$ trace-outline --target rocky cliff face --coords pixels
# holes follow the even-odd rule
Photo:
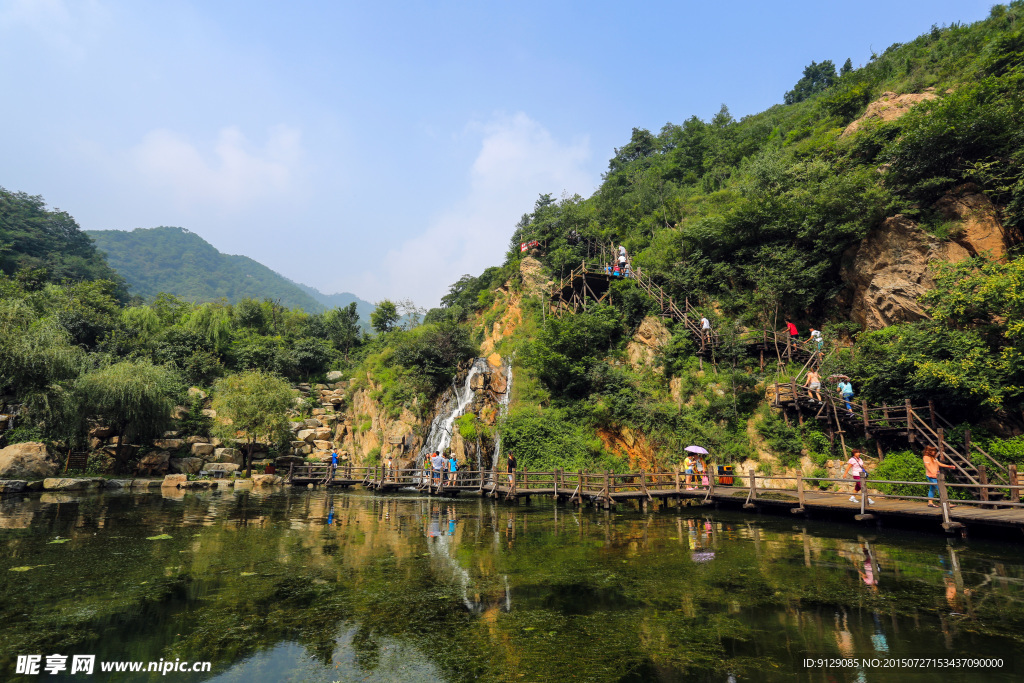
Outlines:
[[[878,329],[894,323],[917,320],[928,317],[917,299],[935,286],[929,272],[929,263],[936,260],[958,263],[971,255],[957,243],[942,242],[928,235],[911,220],[901,214],[886,220],[860,243],[845,254],[841,275],[847,285],[846,302],[850,307],[852,320],[869,329]]]
[[[845,303],[850,307],[852,320],[869,329],[877,329],[894,323],[918,320],[927,316],[918,299],[935,286],[929,268],[934,261],[957,263],[974,256],[984,256],[997,260],[1005,260],[1008,247],[1020,241],[1020,235],[1005,229],[1000,220],[997,208],[974,186],[964,185],[950,192],[936,203],[935,207],[951,224],[950,239],[941,240],[927,233],[906,216],[898,215],[887,219],[844,255],[841,275],[846,284]]]

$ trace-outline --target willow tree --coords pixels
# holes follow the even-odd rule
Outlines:
[[[182,392],[182,385],[179,377],[170,369],[142,360],[127,360],[84,373],[75,383],[83,408],[83,415],[91,417],[111,429],[118,438],[115,454],[116,468],[123,472],[132,456],[132,442],[144,442],[161,436],[171,423],[175,400]]]
[[[283,439],[288,430],[287,410],[293,406],[294,398],[291,388],[285,380],[274,374],[260,370],[248,370],[221,378],[214,385],[213,407],[217,414],[218,425],[214,429],[224,437],[244,441],[244,463],[247,477],[251,472],[252,453],[256,443],[262,441],[274,443]]]

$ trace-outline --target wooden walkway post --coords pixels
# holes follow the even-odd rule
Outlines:
[[[804,511],[805,493],[805,485],[803,477],[799,477],[797,481],[798,507],[790,510],[795,513]]]
[[[1013,463],[1008,464],[1008,477],[1010,486],[1015,487],[1019,485],[1017,466]],[[1013,501],[1018,501],[1022,498],[1020,489],[1010,489],[1010,499]]]
[[[793,401],[797,411],[798,423],[801,427],[803,424],[803,417],[802,412],[800,409],[799,400],[797,392],[797,386],[795,377],[791,379],[790,386]]]
[[[604,474],[603,490],[602,493],[604,500],[604,506],[605,510],[610,509],[610,503],[611,499],[610,494],[610,480],[609,482],[610,475],[609,471],[606,470]]]
[[[756,507],[752,501],[756,501],[756,472],[754,468],[748,469],[749,479],[749,491],[747,501],[743,506],[744,510]]]
[[[982,501],[987,502],[990,500],[989,494],[987,470],[985,465],[977,465],[978,476],[980,487],[980,497]],[[982,505],[981,508],[989,508],[992,506]]]
[[[910,443],[914,443],[916,439],[915,428],[913,418],[913,410],[909,399],[905,399],[906,421],[908,434],[907,438]]]

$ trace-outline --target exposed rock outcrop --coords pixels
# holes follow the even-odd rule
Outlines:
[[[658,352],[667,344],[671,337],[671,333],[661,320],[653,316],[647,316],[641,323],[631,340],[627,345],[627,354],[630,365],[635,368],[645,365],[652,366]]]
[[[973,256],[984,256],[999,261],[1005,261],[1007,248],[1020,240],[1020,236],[1003,228],[996,206],[973,184],[965,184],[949,192],[937,202],[935,206],[947,220],[960,222],[960,229],[952,238]]]
[[[893,92],[884,92],[879,99],[870,103],[862,116],[850,123],[841,135],[848,136],[857,130],[867,121],[873,120],[890,121],[895,120],[906,114],[914,106],[926,101],[938,99],[932,87],[921,93],[911,93],[899,95]]]
[[[878,329],[894,323],[923,319],[928,316],[917,299],[935,285],[929,273],[929,262],[936,261],[959,262],[971,256],[965,248],[956,243],[939,241],[923,231],[910,219],[901,214],[888,219],[879,227],[871,231],[859,245],[847,251],[844,256],[841,276],[847,284],[846,298],[854,321],[869,329]]]

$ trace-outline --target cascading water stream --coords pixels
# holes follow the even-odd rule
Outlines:
[[[436,451],[443,453],[451,444],[453,430],[455,420],[463,414],[466,408],[474,398],[472,379],[486,368],[486,361],[478,358],[474,363],[466,377],[462,389],[455,394],[454,401],[450,400],[445,402],[450,408],[446,410],[442,409],[434,419],[424,446],[419,455],[419,461]]]
[[[512,361],[508,358],[507,362],[506,379],[506,390],[499,400],[500,408],[499,416],[503,416],[506,414],[511,395],[513,379]],[[501,436],[499,432],[495,438],[495,446],[492,461],[492,469],[497,470],[501,454]]]

